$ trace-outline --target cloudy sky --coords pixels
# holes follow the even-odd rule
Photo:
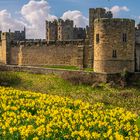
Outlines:
[[[140,0],[0,0],[0,30],[4,31],[8,31],[10,27],[11,31],[18,30],[22,30],[25,26],[27,31],[26,34],[27,38],[45,38],[45,20],[49,20],[51,21],[60,17],[65,20],[69,18],[70,19],[74,20],[75,25],[79,27],[84,27],[89,24],[88,23],[88,9],[90,8],[103,7],[109,10],[110,9],[113,13],[115,18],[116,17],[131,18],[136,20],[136,23],[140,22]]]

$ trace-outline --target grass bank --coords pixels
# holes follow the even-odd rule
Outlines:
[[[60,78],[59,76],[51,74],[47,75],[36,74],[32,74],[21,72],[0,72],[0,85],[6,86],[10,86],[14,88],[22,90],[26,90],[38,92],[45,93],[52,95],[56,95],[68,97],[74,99],[80,99],[84,101],[85,102],[95,103],[100,102],[105,104],[107,108],[116,107],[122,107],[134,112],[135,113],[140,114],[140,89],[137,87],[130,87],[122,89],[123,88],[118,87],[112,88],[107,84],[101,84],[100,86],[96,87],[89,86],[85,85],[74,85],[71,83]]]
[[[57,65],[51,65],[53,66],[49,65],[45,65],[47,66],[43,66],[41,67],[48,68],[58,69],[71,70],[80,70],[80,68],[75,66],[71,66]],[[91,68],[85,68],[82,70],[87,71],[93,71],[93,69]]]

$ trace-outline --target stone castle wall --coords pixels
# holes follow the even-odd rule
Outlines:
[[[83,52],[84,52],[83,57],[84,55],[83,62],[83,66],[86,68],[93,68],[93,49],[92,45],[85,45]]]
[[[136,71],[140,71],[140,44],[138,44],[136,43],[135,53],[136,57],[135,62],[135,67]]]
[[[95,72],[106,73],[119,73],[123,71],[125,69],[131,72],[134,72],[134,59],[135,39],[135,23],[133,20],[125,19],[96,19],[94,23],[95,30],[94,31],[94,68]],[[126,38],[123,38],[124,36],[125,33]]]
[[[4,52],[5,52],[1,46],[0,47],[0,60],[3,64],[20,65],[32,65],[36,66],[41,65],[59,65],[72,66],[76,66],[80,68],[87,67],[92,67],[92,63],[91,50],[92,47],[88,45],[88,42],[83,42],[82,40],[80,41],[71,41],[65,42],[67,41],[57,42],[50,42],[48,45],[47,42],[40,42],[42,41],[37,42],[33,41],[19,42],[10,43],[9,46],[10,46],[7,52],[8,57],[4,57],[4,53],[2,57],[2,54]],[[2,42],[6,42],[4,39]],[[2,47],[6,48],[6,45]]]
[[[18,58],[19,52],[19,47],[17,46],[13,47],[10,48],[9,56],[10,54],[9,64],[16,65],[18,65],[19,61],[19,56]]]
[[[20,59],[19,65],[69,65],[82,67],[82,62],[79,61],[81,60],[82,61],[83,45],[78,45],[80,46],[74,45],[59,45],[61,46],[53,45],[49,45],[51,46],[44,45],[40,47],[41,46],[32,45],[34,46],[20,46],[19,57],[19,61]]]

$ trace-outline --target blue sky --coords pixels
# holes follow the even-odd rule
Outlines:
[[[115,5],[122,6],[126,6],[131,10],[127,13],[120,13],[122,14],[119,15],[121,18],[121,15],[124,17],[133,17],[131,18],[139,17],[140,15],[140,0],[109,0],[111,1],[105,0],[47,0],[49,4],[51,7],[51,12],[54,14],[59,17],[60,16],[66,11],[69,10],[77,10],[81,11],[84,15],[88,17],[88,9],[91,7],[113,7]],[[26,4],[30,1],[28,0],[0,0],[0,10],[7,9],[9,11],[14,15],[12,16],[18,16],[14,14],[19,11],[21,11],[20,10],[24,4]],[[38,1],[40,0],[35,0]]]
[[[34,37],[40,38],[44,38],[45,32],[44,27],[45,29],[45,20],[52,20],[56,18],[61,17],[64,19],[69,18],[73,20],[74,20],[76,26],[80,26],[82,27],[88,24],[88,9],[91,8],[102,7],[106,7],[109,9],[111,9],[115,16],[115,17],[130,18],[135,19],[136,23],[140,22],[140,0],[109,0],[111,1],[105,0],[0,0],[0,30],[5,30],[9,28],[13,29],[14,31],[15,27],[17,30],[22,29],[24,25],[27,29],[27,35],[30,39],[30,36],[34,34],[35,35]]]

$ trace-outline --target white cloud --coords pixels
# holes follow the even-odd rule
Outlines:
[[[43,0],[40,1],[30,0],[27,4],[23,5],[22,9],[21,7],[20,16],[21,16],[20,20],[18,20],[12,17],[10,13],[6,10],[4,10],[0,11],[0,30],[4,31],[8,31],[8,29],[15,30],[23,30],[24,25],[25,26],[27,30],[26,35],[27,33],[27,38],[45,38],[45,20],[49,20],[50,21],[56,19],[57,17],[51,14],[50,13],[50,7],[47,1]]]
[[[45,38],[45,20],[47,20],[51,21],[57,18],[56,16],[50,14],[50,7],[47,1],[44,0],[38,1],[31,0],[31,1],[22,7],[21,12],[21,14],[25,20],[28,24],[27,29],[27,36],[30,38]]]
[[[88,18],[85,17],[81,12],[77,10],[72,11],[68,10],[70,11],[67,11],[63,14],[61,18],[65,20],[68,19],[73,20],[75,25],[78,27],[86,27],[84,26],[88,25]]]
[[[23,29],[23,28],[25,25],[25,23],[21,21],[14,19],[9,12],[5,9],[6,10],[1,10],[0,13],[0,30],[4,31],[8,31],[9,29],[13,30],[18,29],[16,30],[22,29]]]
[[[113,7],[109,9],[110,8],[105,7],[106,10],[110,10],[113,14],[116,18],[117,17],[119,13],[123,11],[126,12],[130,11],[128,7],[126,6],[120,6],[117,5],[113,6]]]
[[[26,27],[26,32],[27,38],[45,38],[45,20],[47,20],[51,21],[58,18],[55,15],[51,14],[51,8],[47,1],[45,0],[35,1],[37,0],[30,0],[27,4],[23,5],[23,6],[19,12],[16,13],[20,14],[20,19],[17,19],[13,17],[12,16],[7,10],[1,10],[0,13],[0,30],[4,31],[8,31],[10,28],[13,32],[13,30],[23,30],[24,26]],[[86,27],[84,26],[88,25],[88,18],[86,18],[80,11],[74,10],[76,11],[67,11],[62,15],[62,19],[67,20],[65,19],[69,19],[74,20],[75,25],[79,27]]]

